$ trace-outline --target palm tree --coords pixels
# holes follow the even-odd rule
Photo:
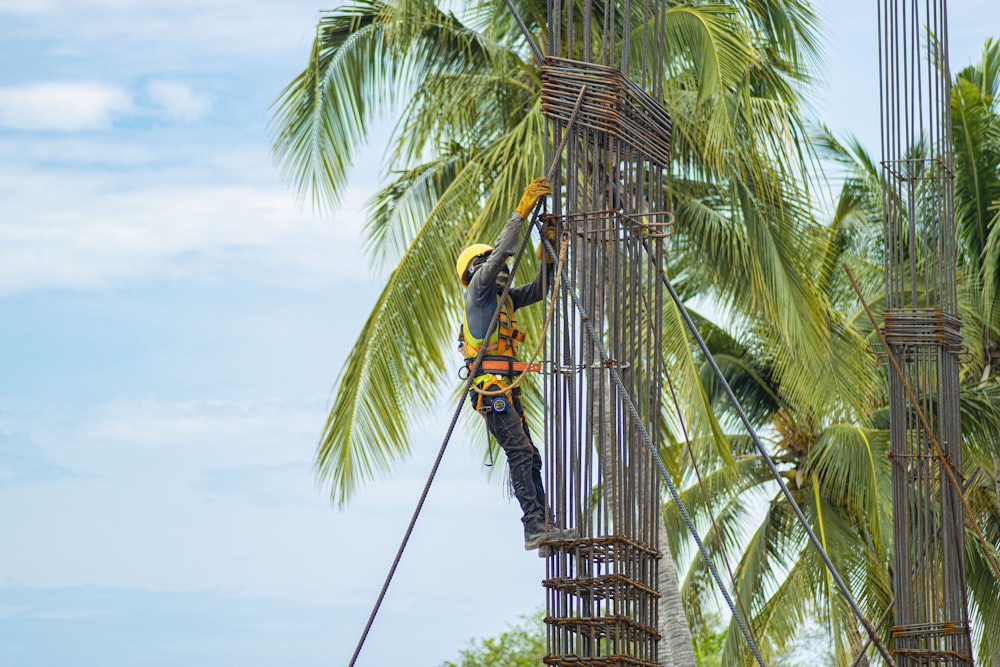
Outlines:
[[[366,231],[374,264],[392,268],[385,286],[337,378],[333,405],[317,456],[318,475],[341,506],[361,484],[390,470],[408,451],[408,416],[429,406],[436,392],[428,388],[445,375],[448,346],[459,308],[459,286],[452,273],[453,259],[467,243],[495,236],[524,185],[544,170],[544,123],[539,104],[539,75],[520,32],[501,2],[477,3],[460,18],[429,0],[356,0],[321,17],[308,67],[288,85],[277,102],[273,127],[276,158],[301,193],[320,206],[336,205],[345,188],[353,151],[365,140],[372,120],[392,111],[400,116],[385,153],[393,169],[388,183],[372,201]],[[801,174],[811,159],[799,116],[801,92],[817,57],[816,20],[807,2],[676,2],[665,2],[662,89],[674,119],[675,159],[668,191],[678,211],[677,258],[695,258],[711,249],[725,262],[714,271],[690,269],[682,282],[687,295],[709,294],[742,309],[762,312],[788,346],[821,345],[819,302],[812,298],[798,249],[803,227],[796,219],[804,203]],[[698,386],[694,359],[679,341],[672,344],[681,389],[703,413],[710,407]],[[545,35],[545,5],[538,0],[514,2],[532,34]],[[671,331],[681,330],[675,312]],[[541,324],[528,317],[528,331]]]
[[[745,322],[735,334],[709,322],[701,323],[714,356],[750,417],[758,425],[796,500],[868,618],[878,619],[891,601],[891,502],[886,384],[866,355],[865,343],[874,341],[869,326],[857,307],[842,301],[842,308],[832,311],[831,330],[839,362],[825,374],[814,378],[821,401],[807,402],[784,391],[769,342]],[[729,435],[735,466],[719,461],[705,465],[707,443],[691,442],[700,470],[682,496],[705,530],[705,543],[720,559],[725,552],[734,568],[735,588],[767,660],[786,651],[807,619],[823,623],[832,642],[836,665],[850,664],[866,639],[763,463],[746,435]],[[966,452],[983,452],[1000,428],[1000,387],[968,387],[961,395]],[[978,545],[969,540],[970,592],[977,603],[979,628],[988,627],[995,617],[997,585]],[[696,626],[703,624],[703,609],[712,610],[710,585],[704,565],[695,558],[687,569],[681,591],[694,613]],[[721,664],[753,664],[733,621],[727,633]],[[711,375],[703,380],[724,424],[733,422],[732,414]],[[675,507],[667,504],[669,539],[680,545],[684,529]],[[979,513],[986,509],[988,490],[975,483],[968,496]],[[843,291],[843,278],[829,282],[830,295]],[[840,232],[832,232],[828,250],[844,259],[841,250],[833,250]],[[983,640],[978,656],[995,655]],[[977,476],[970,465],[969,480]]]
[[[955,208],[961,267],[964,336],[972,358],[964,375],[965,385],[986,390],[997,386],[1000,377],[1000,309],[1000,211],[1000,115],[998,109],[1000,90],[1000,42],[990,39],[985,43],[980,61],[957,74],[952,90],[953,139],[956,177]],[[991,544],[1000,548],[1000,434],[995,430],[978,442],[980,446],[967,448],[967,468],[973,469],[968,497],[978,521]],[[986,567],[980,544],[970,539],[967,546],[969,557],[968,576],[972,602],[978,611],[982,628],[1000,628],[1000,584]],[[979,655],[981,663],[992,658],[992,667],[1000,667],[1000,639],[993,632],[983,632]]]
[[[828,154],[850,170],[831,223],[815,245],[803,249],[803,255],[816,258],[812,273],[827,308],[828,328],[836,362],[825,374],[814,375],[799,366],[795,356],[776,354],[774,335],[738,315],[729,328],[702,320],[713,354],[749,414],[767,439],[797,500],[869,618],[879,618],[891,600],[889,534],[891,501],[888,464],[888,423],[885,380],[865,357],[865,344],[876,342],[837,266],[846,260],[862,278],[867,299],[881,312],[881,196],[878,166],[855,140],[843,145],[827,135],[821,142]],[[984,50],[982,62],[959,73],[953,91],[957,224],[959,235],[961,309],[972,362],[966,365],[961,396],[966,496],[995,554],[1000,546],[1000,515],[998,511],[997,460],[1000,449],[1000,386],[992,353],[997,343],[996,251],[987,240],[994,233],[1000,196],[1000,125],[995,106],[1000,48],[990,40]],[[830,584],[820,563],[745,436],[730,436],[735,466],[705,456],[715,445],[695,438],[691,445],[698,462],[708,461],[684,495],[707,532],[706,542],[717,554],[739,555],[735,573],[736,587],[768,656],[786,647],[805,618],[817,619],[828,626],[837,664],[849,664],[863,639],[855,622]],[[1000,586],[972,529],[967,531],[968,583],[975,633],[980,639],[976,654],[982,664],[1000,665],[1000,644],[990,628],[1000,627]],[[699,624],[708,595],[705,567],[695,560],[688,569],[682,590]],[[749,664],[746,653],[740,657],[739,634],[730,625],[722,664]],[[702,379],[723,423],[733,422],[710,375]],[[787,391],[786,378],[805,374],[815,386],[815,392]],[[680,541],[682,530],[675,508],[667,505],[671,539]],[[766,513],[754,512],[754,500],[768,499]]]
[[[443,377],[458,305],[459,286],[453,274],[453,259],[468,242],[496,232],[530,175],[542,172],[543,156],[540,143],[543,121],[537,110],[537,73],[522,60],[508,36],[470,28],[429,1],[390,4],[377,0],[352,3],[321,18],[309,65],[283,92],[275,114],[275,153],[302,193],[322,204],[336,204],[344,189],[352,155],[376,117],[394,110],[391,99],[406,100],[388,152],[395,178],[373,200],[366,229],[375,264],[395,266],[337,379],[334,403],[316,461],[320,479],[329,484],[331,496],[342,506],[360,483],[386,471],[408,452],[408,415],[429,405],[435,393],[427,388]]]
[[[335,403],[320,452],[319,471],[337,502],[344,503],[359,483],[385,471],[406,452],[405,414],[427,404],[426,378],[439,377],[446,366],[445,355],[460,287],[451,275],[453,258],[468,241],[492,237],[499,229],[525,183],[544,169],[543,121],[538,104],[538,75],[519,34],[490,3],[473,7],[466,25],[428,0],[393,3],[366,0],[329,13],[321,19],[309,66],[286,88],[276,106],[274,129],[276,157],[302,194],[320,205],[335,205],[344,189],[352,152],[364,138],[372,120],[392,109],[391,99],[406,99],[387,152],[395,177],[372,201],[366,232],[376,266],[395,266],[337,381]],[[726,254],[717,269],[732,272],[714,280],[706,270],[689,283],[760,307],[774,291],[790,289],[773,281],[795,282],[793,215],[756,216],[758,206],[796,205],[772,196],[782,178],[770,165],[793,168],[784,157],[807,149],[795,142],[801,129],[795,85],[805,79],[807,55],[814,52],[814,19],[798,2],[772,3],[766,10],[752,2],[727,5],[678,3],[668,7],[667,52],[679,54],[665,91],[675,122],[676,177],[668,184],[678,204],[678,238],[691,238],[677,253],[699,253],[709,245]],[[525,5],[521,11],[541,33],[542,5]],[[695,189],[712,187],[716,198],[708,202]],[[774,137],[793,137],[780,145]],[[742,228],[760,224],[751,234]]]
[[[881,384],[865,355],[864,342],[854,314],[845,308],[847,297],[842,276],[833,269],[853,246],[856,209],[845,199],[826,236],[813,235],[813,243],[801,251],[814,260],[815,286],[826,302],[830,356],[803,349],[798,355],[782,354],[774,334],[757,320],[736,315],[731,331],[702,318],[701,324],[714,357],[750,418],[757,424],[798,503],[838,569],[852,581],[856,598],[866,612],[885,607],[892,590],[886,573],[890,528],[888,433],[884,415],[878,411]],[[729,435],[731,462],[707,455],[714,445],[696,437],[690,444],[698,474],[683,494],[686,505],[694,508],[705,533],[705,544],[716,554],[728,553],[739,601],[750,621],[766,661],[787,650],[807,618],[827,624],[838,664],[844,664],[863,640],[851,613],[759,455],[746,435]],[[711,599],[705,565],[695,559],[687,569],[682,590],[700,626],[706,599]],[[733,426],[735,419],[717,381],[706,370],[701,380],[722,422]],[[727,633],[721,664],[751,664],[733,620]],[[681,539],[676,508],[667,506],[670,539]],[[813,388],[804,392],[801,380],[787,384],[785,379],[808,376]],[[828,365],[819,375],[810,370],[820,363]]]

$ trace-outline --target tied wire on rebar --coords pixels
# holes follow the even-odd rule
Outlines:
[[[948,68],[947,4],[945,0],[878,0],[885,286],[884,334],[880,332],[888,363],[893,517],[894,652],[900,665],[969,665],[973,663],[967,603],[962,493],[954,472],[962,469],[958,363],[962,349],[955,283],[956,264],[950,110],[951,77]]]
[[[550,339],[549,359],[559,368],[584,368],[584,373],[552,375],[546,383],[546,466],[554,521],[575,528],[579,538],[550,545],[547,576],[548,665],[654,665],[658,608],[652,603],[659,564],[655,555],[641,551],[662,538],[657,481],[665,482],[758,664],[764,664],[743,614],[733,603],[648,434],[659,431],[663,284],[671,289],[662,272],[665,235],[649,233],[654,225],[628,225],[629,216],[644,217],[663,210],[665,170],[669,160],[670,119],[657,100],[662,79],[662,2],[628,2],[612,11],[584,0],[582,26],[577,26],[578,3],[549,1],[549,56],[543,69],[542,102],[552,137],[561,136],[567,102],[584,82],[595,94],[586,100],[572,138],[553,207],[571,233],[569,268],[563,287],[571,293],[573,309],[565,302]],[[763,446],[753,438],[851,607],[890,665],[891,659],[788,492]],[[631,59],[634,18],[642,28],[642,58]],[[616,586],[596,587],[595,582],[613,580]],[[600,23],[593,21],[595,8],[602,10]]]
[[[640,650],[648,647],[648,627],[634,621],[635,605],[620,605],[622,599],[648,603],[648,597],[655,595],[655,590],[630,577],[638,576],[634,570],[616,571],[618,555],[629,553],[628,546],[641,548],[645,545],[629,545],[621,537],[584,538],[552,543],[547,582],[549,590],[548,607],[573,612],[559,617],[548,616],[550,655],[546,655],[545,663],[560,665],[659,665]],[[611,408],[619,407],[631,420],[645,453],[638,448],[629,450],[634,459],[649,457],[659,478],[665,483],[706,564],[758,665],[764,667],[763,659],[741,612],[734,603],[711,558],[677,489],[668,473],[650,436],[636,402],[632,384],[625,382],[619,368],[629,368],[610,355],[605,346],[605,339],[595,330],[593,313],[586,308],[569,278],[564,276],[560,287],[567,292],[582,330],[587,336],[595,361],[588,366],[607,372],[607,384],[614,393],[615,403],[602,407]],[[591,577],[570,577],[561,580],[551,576],[553,569],[557,570],[568,561],[575,561],[574,565],[604,572],[604,580],[624,581],[625,586],[610,588],[596,601],[592,596]],[[569,448],[561,451],[563,458],[591,461],[593,468],[587,467],[577,476],[573,468],[565,472],[572,479],[582,479],[590,483],[604,475],[599,466],[608,461],[589,448],[580,451]],[[577,528],[582,531],[599,529],[602,518],[606,526],[615,517],[617,508],[613,501],[597,519],[592,515],[586,515],[592,524],[578,523]],[[613,485],[622,483],[620,469],[613,468],[609,479]],[[551,655],[552,644],[563,650],[559,655]],[[545,251],[552,255],[555,250],[544,240]]]
[[[546,590],[547,665],[656,665],[660,663],[659,598],[660,538],[659,474],[640,434],[659,431],[662,358],[660,342],[662,289],[653,277],[652,264],[643,259],[641,239],[647,235],[661,247],[667,231],[662,179],[670,157],[670,117],[645,87],[653,78],[648,54],[632,60],[630,34],[641,25],[644,51],[650,42],[649,26],[662,8],[662,3],[580,3],[548,0],[549,49],[542,71],[542,106],[550,142],[568,142],[564,165],[554,180],[552,210],[571,239],[563,282],[578,289],[581,302],[562,302],[547,347],[547,357],[556,368],[581,370],[548,374],[545,384],[545,471],[552,518],[560,525],[575,529],[577,538],[547,545]],[[568,110],[584,85],[587,89],[575,126],[567,127]],[[592,340],[586,331],[595,324],[601,339]],[[621,382],[613,382],[609,373],[620,374]],[[624,397],[635,409],[625,410]]]

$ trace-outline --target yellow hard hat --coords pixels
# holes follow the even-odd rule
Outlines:
[[[484,244],[474,244],[462,251],[457,260],[456,267],[460,282],[465,286],[469,286],[465,275],[470,263],[474,258],[492,251],[494,247]]]

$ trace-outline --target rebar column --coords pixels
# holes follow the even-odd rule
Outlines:
[[[570,133],[555,182],[551,218],[569,238],[565,271],[610,360],[603,360],[570,298],[560,299],[547,340],[546,358],[551,371],[545,378],[546,469],[549,509],[556,523],[576,530],[576,538],[547,543],[546,586],[547,665],[655,667],[657,662],[660,505],[658,471],[630,411],[624,408],[608,367],[616,369],[647,433],[660,433],[662,286],[658,273],[672,216],[664,212],[662,183],[670,155],[670,118],[655,96],[660,73],[649,51],[655,47],[658,2],[593,3],[552,1],[549,5],[549,55],[543,68],[542,104],[553,146]],[[584,85],[586,91],[572,126],[567,129],[569,115]],[[645,36],[643,43],[629,41],[636,34]],[[643,243],[653,244],[648,254]]]
[[[879,0],[879,9],[885,288],[884,332],[889,349],[898,362],[900,373],[889,364],[889,387],[893,506],[895,622],[891,630],[895,660],[900,667],[973,665],[967,607],[963,517],[959,494],[942,465],[951,466],[956,479],[962,479],[958,364],[961,342],[955,283],[956,268],[948,56],[947,9],[945,0]]]

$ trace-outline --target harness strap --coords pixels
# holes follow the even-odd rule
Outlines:
[[[541,372],[541,363],[535,363],[529,364],[525,362],[518,361],[514,358],[497,356],[496,357],[484,356],[480,366],[480,373],[484,373],[506,375],[515,375],[526,371],[531,372]],[[471,372],[474,361],[474,359],[466,359],[466,368]]]
[[[504,396],[508,401],[508,405],[513,406],[513,393],[515,389],[510,388],[507,381],[510,379],[500,375],[487,374],[476,377],[475,385],[482,389],[496,387],[498,392],[502,392]],[[476,410],[481,416],[485,418],[485,413],[491,409],[488,402],[484,407],[484,395],[477,392],[474,406]]]

